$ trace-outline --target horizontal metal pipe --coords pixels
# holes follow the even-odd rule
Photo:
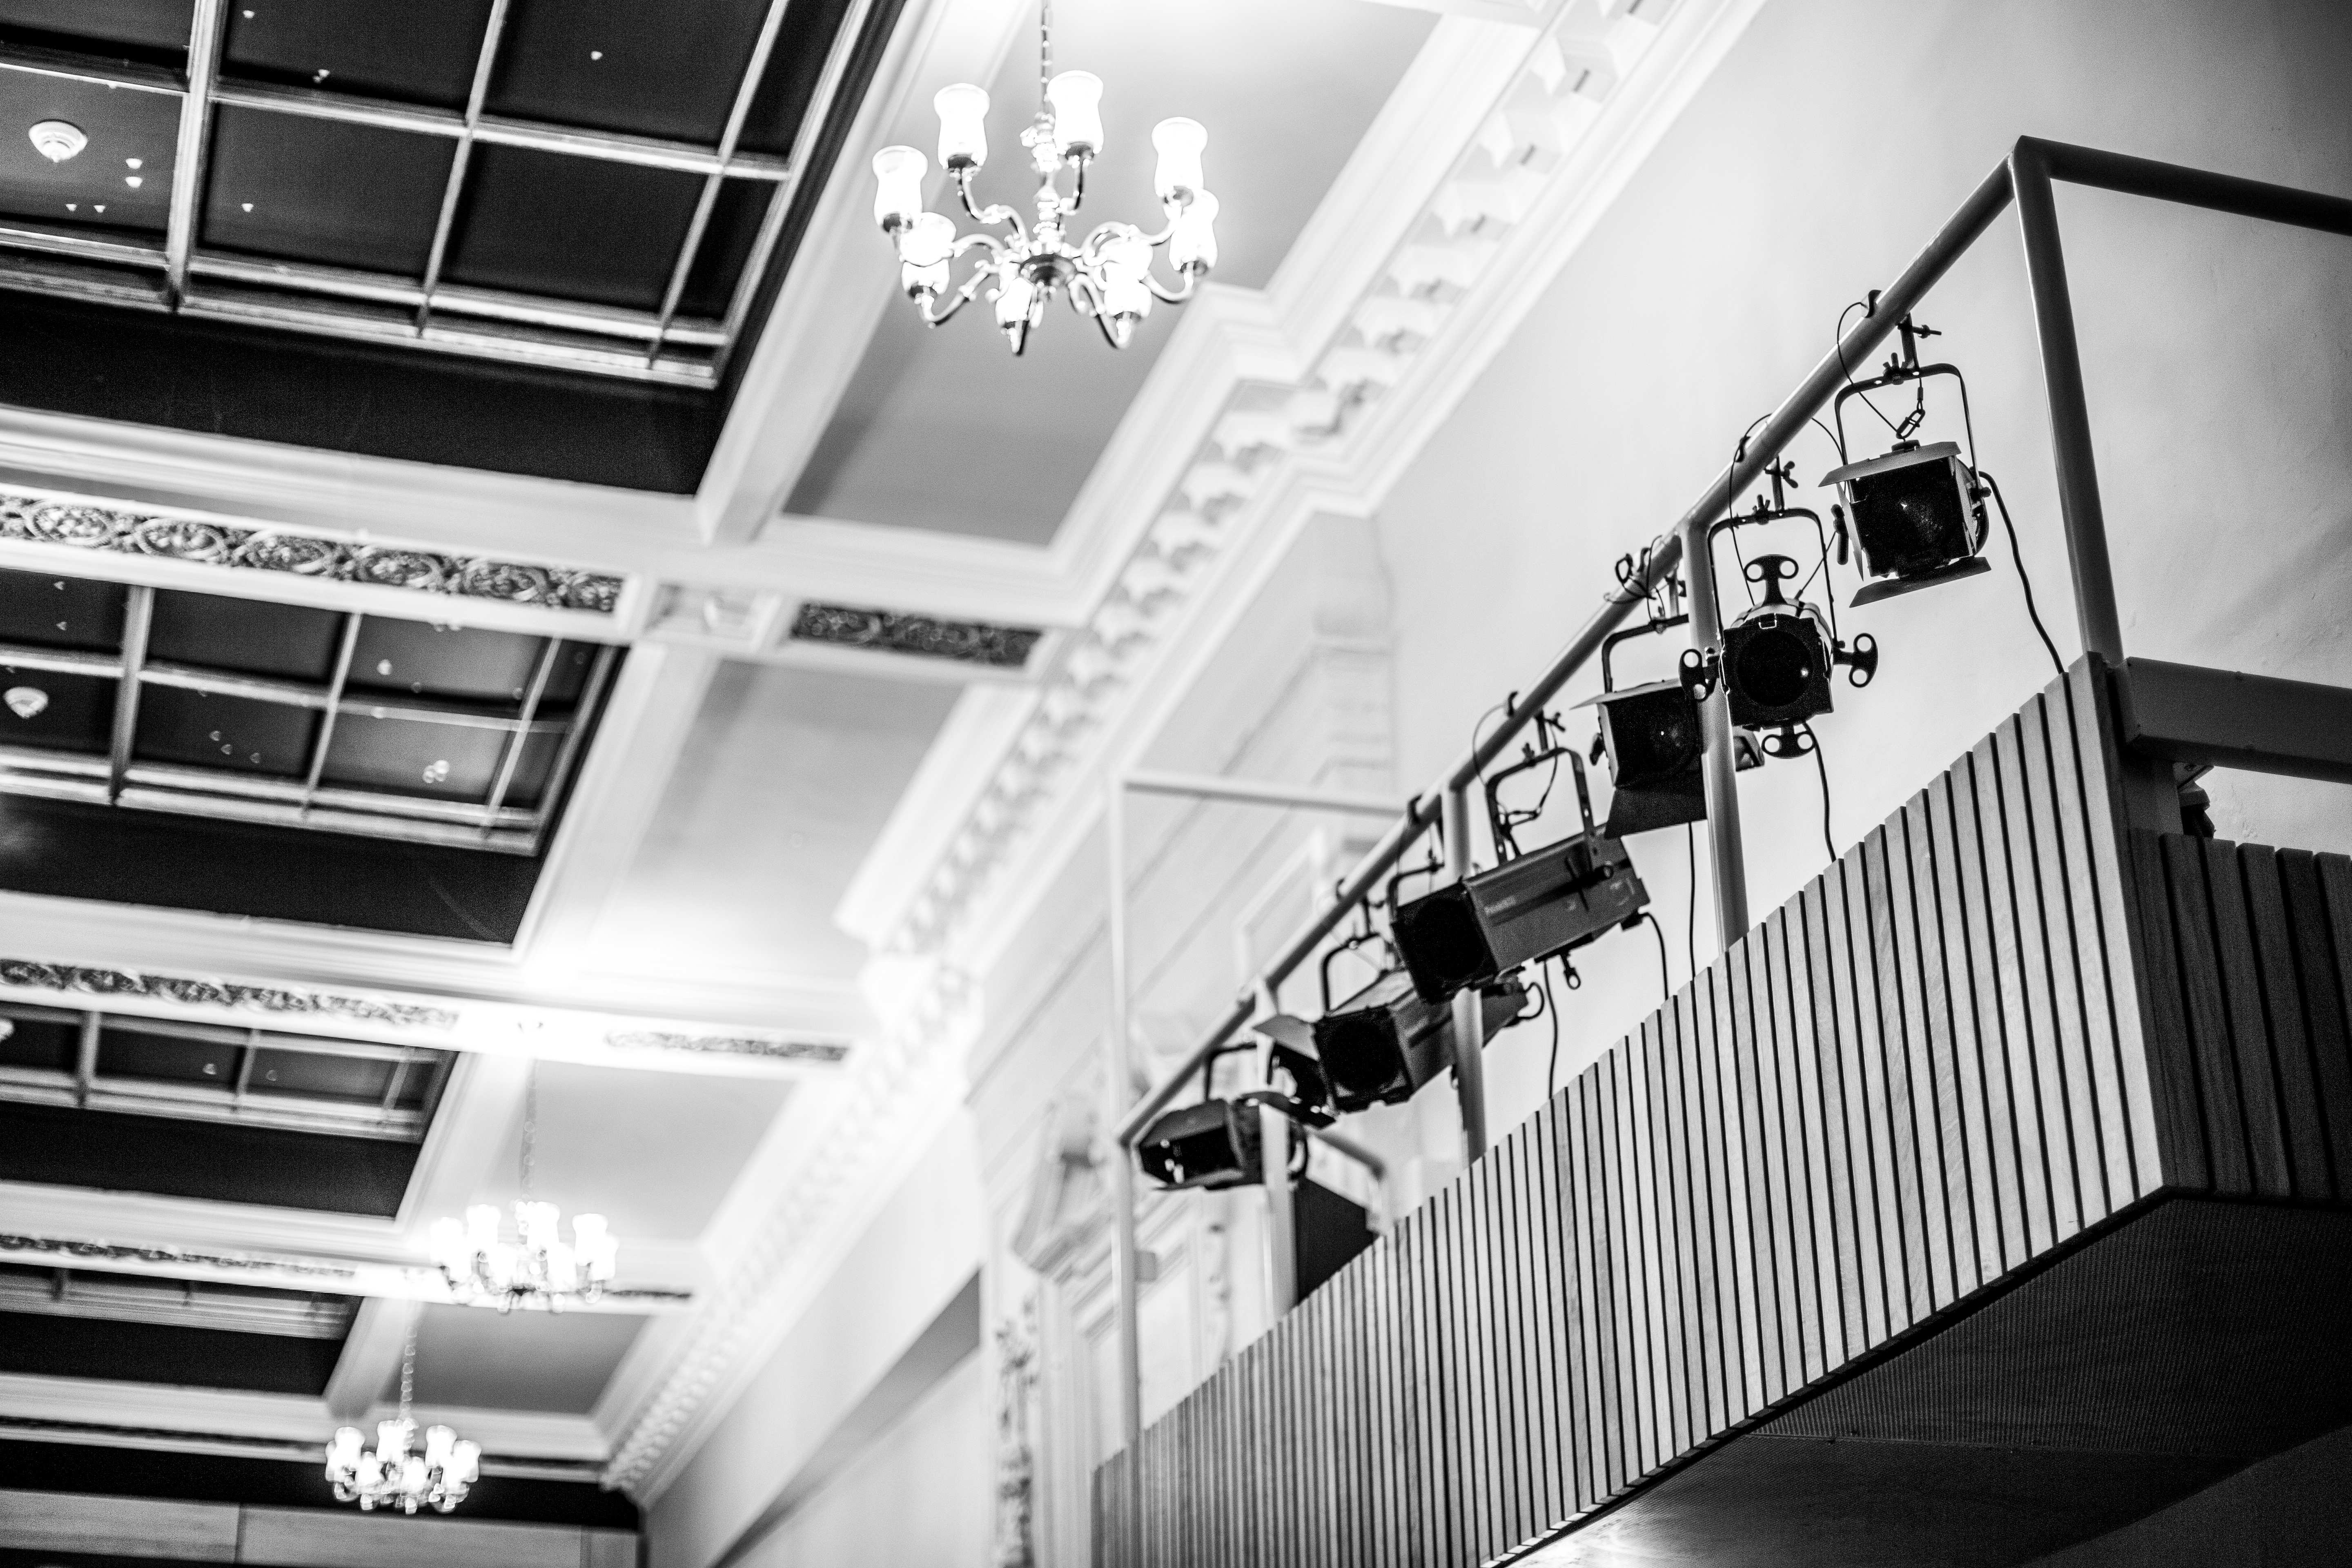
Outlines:
[[[2097,149],[2021,137],[2017,148],[2042,158],[2052,179],[2345,236],[2352,236],[2352,200]]]
[[[1362,1166],[1375,1180],[1384,1182],[1387,1176],[1385,1162],[1368,1146],[1331,1128],[1309,1126],[1307,1130],[1307,1135]]]
[[[1396,815],[1402,809],[1394,799],[1223,776],[1132,772],[1121,778],[1124,787],[1138,793],[1387,816]]]

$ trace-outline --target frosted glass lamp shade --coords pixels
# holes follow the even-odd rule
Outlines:
[[[466,1214],[466,1243],[470,1251],[483,1251],[496,1246],[501,1213],[495,1205],[476,1205],[468,1207]]]
[[[1055,148],[1064,157],[1091,158],[1101,151],[1105,135],[1099,108],[1104,85],[1097,75],[1085,71],[1067,71],[1054,77],[1045,91],[1053,114]]]
[[[987,148],[984,118],[990,104],[987,91],[973,84],[961,83],[943,88],[933,99],[940,121],[938,153],[940,165],[950,170],[981,168],[986,161]]]
[[[378,1426],[376,1452],[384,1460],[395,1460],[405,1454],[409,1436],[408,1422],[397,1419],[381,1422]]]
[[[363,1446],[363,1434],[355,1426],[345,1426],[338,1429],[327,1452],[330,1468],[346,1470],[356,1468]]]
[[[909,267],[927,268],[944,265],[950,258],[956,234],[954,223],[944,215],[923,213],[898,234],[898,249],[901,261]],[[601,1232],[602,1216],[582,1215],[575,1227],[583,1221],[595,1219]]]
[[[453,1445],[450,1469],[447,1473],[450,1479],[459,1482],[469,1484],[479,1479],[479,1445],[470,1440],[459,1440]]]
[[[446,1217],[436,1221],[432,1227],[430,1243],[431,1254],[436,1263],[446,1268],[466,1268],[470,1257],[463,1224],[457,1219]]]
[[[443,1468],[447,1464],[455,1439],[454,1429],[445,1425],[436,1425],[427,1429],[424,1458],[428,1468]]]
[[[1181,272],[1206,273],[1213,268],[1218,255],[1213,226],[1219,205],[1213,195],[1204,190],[1196,193],[1192,203],[1177,216],[1169,242],[1171,264]]]
[[[1202,189],[1203,180],[1202,157],[1207,138],[1206,129],[1192,119],[1178,117],[1160,121],[1151,136],[1158,157],[1155,174],[1155,189],[1161,203],[1188,201]]]
[[[875,155],[872,165],[877,182],[874,213],[877,223],[887,233],[913,222],[923,209],[922,183],[929,170],[929,162],[919,149],[900,145],[887,147]]]

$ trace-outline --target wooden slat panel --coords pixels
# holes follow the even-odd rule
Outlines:
[[[2304,1018],[2303,995],[2274,850],[2244,845],[2238,857],[2261,984],[2261,997],[2287,1143],[2289,1174],[2298,1197],[2325,1198],[2334,1195],[2326,1131],[2320,1114],[2319,1090]]]
[[[133,1557],[170,1557],[190,1562],[233,1562],[236,1559],[238,1509],[234,1505],[21,1489],[0,1490],[0,1548]]]
[[[1149,1562],[1194,1566],[1472,1563],[1526,1550],[1976,1292],[2001,1285],[2071,1236],[2159,1187],[2333,1199],[2352,1177],[2352,860],[2127,833],[2105,689],[2087,667],[2038,697],[1763,922],[1465,1173],[1157,1424],[1139,1447]],[[1119,1563],[1122,1455],[1097,1472],[1098,1562]]]
[[[581,1531],[574,1527],[444,1519],[413,1519],[317,1510],[244,1508],[238,1562],[268,1568],[311,1568],[325,1563],[342,1568],[413,1568],[422,1561],[441,1568],[581,1568]]]

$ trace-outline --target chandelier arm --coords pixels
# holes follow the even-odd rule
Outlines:
[[[956,171],[956,186],[964,210],[975,221],[984,225],[1004,223],[1019,227],[1021,220],[1018,211],[1007,205],[996,205],[983,209],[976,205],[972,194],[972,181],[975,171],[966,168]]]
[[[1074,192],[1063,210],[1065,216],[1075,215],[1082,205],[1086,195],[1087,177],[1091,159],[1087,157],[1078,157],[1070,161],[1075,163],[1076,172],[1074,183]]]
[[[1199,271],[1187,269],[1182,275],[1183,282],[1181,289],[1172,291],[1162,285],[1157,276],[1148,271],[1144,273],[1143,280],[1155,297],[1167,303],[1181,304],[1193,298],[1200,275]]]

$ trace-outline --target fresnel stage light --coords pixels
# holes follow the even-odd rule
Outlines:
[[[1220,1057],[1259,1048],[1244,1043],[1215,1051],[1202,1067],[1202,1100],[1164,1112],[1139,1134],[1135,1152],[1143,1173],[1164,1188],[1213,1190],[1264,1184],[1263,1143],[1259,1107],[1268,1107],[1304,1125],[1328,1125],[1331,1119],[1324,1108],[1330,1095],[1318,1064],[1307,1053],[1278,1044],[1270,1048],[1272,1068],[1290,1080],[1290,1092],[1269,1088],[1221,1099],[1209,1093],[1214,1063]],[[1292,1142],[1292,1174],[1304,1171],[1307,1148],[1303,1140]]]
[[[1559,737],[1556,720],[1538,714],[1536,743],[1524,749],[1522,761],[1488,777],[1486,791],[1490,827],[1500,863],[1399,906],[1392,920],[1392,937],[1420,997],[1444,1003],[1456,992],[1586,944],[1612,928],[1633,921],[1650,900],[1622,843],[1595,828],[1582,758]],[[1541,807],[1506,812],[1498,794],[1507,779],[1563,760],[1571,766],[1583,826],[1580,834],[1528,853],[1519,852],[1512,830],[1540,814]]]
[[[1915,392],[1914,406],[1899,422],[1887,421],[1896,439],[1887,455],[1837,467],[1821,481],[1837,486],[1843,501],[1837,511],[1841,560],[1849,527],[1866,583],[1852,597],[1856,607],[1895,595],[1990,571],[1980,554],[1989,529],[1985,484],[1979,479],[1965,379],[1955,364],[1919,364],[1916,340],[1939,333],[1905,316],[1899,323],[1901,354],[1890,358],[1878,376],[1841,388],[1832,405],[1841,455],[1846,451],[1843,410],[1848,400],[1860,396],[1884,420],[1886,416],[1866,398],[1872,390],[1909,385]],[[1926,417],[1926,381],[1947,374],[1958,383],[1968,450],[1950,441],[1923,445],[1911,438]]]
[[[1600,656],[1603,691],[1578,705],[1593,707],[1600,723],[1591,753],[1594,762],[1607,761],[1613,790],[1603,836],[1612,839],[1706,819],[1703,770],[1704,736],[1698,703],[1691,689],[1678,677],[1620,689],[1614,688],[1611,655],[1616,644],[1632,638],[1661,634],[1687,624],[1687,616],[1675,614],[1612,634],[1602,641]],[[1743,771],[1760,766],[1763,759],[1752,735],[1743,730],[1735,731],[1737,766]]]
[[[1049,0],[1040,7],[1040,107],[1022,139],[1038,180],[1034,226],[1012,205],[977,206],[971,186],[987,156],[985,89],[968,83],[945,87],[933,100],[940,123],[938,152],[964,210],[982,229],[959,237],[954,219],[925,210],[921,186],[929,166],[919,149],[888,146],[874,156],[876,220],[898,246],[903,289],[930,326],[947,321],[990,283],[995,320],[1017,355],[1055,292],[1067,289],[1073,309],[1093,319],[1111,346],[1125,347],[1157,300],[1181,304],[1215,265],[1217,199],[1204,187],[1202,159],[1208,133],[1196,121],[1166,119],[1154,128],[1155,187],[1165,222],[1156,234],[1122,221],[1099,225],[1080,244],[1070,243],[1067,226],[1084,201],[1088,169],[1104,147],[1100,79],[1082,70],[1052,75]],[[1152,272],[1152,252],[1164,244],[1180,283],[1170,289]],[[977,252],[981,259],[961,285],[950,284],[953,264]],[[1060,176],[1072,173],[1070,191],[1065,195]],[[1000,224],[1009,231],[1001,237],[985,230]]]
[[[1321,970],[1323,1013],[1312,1025],[1312,1041],[1330,1093],[1330,1108],[1339,1114],[1350,1114],[1380,1104],[1401,1103],[1455,1066],[1457,1049],[1448,1005],[1422,998],[1388,942],[1370,930],[1368,918],[1364,929],[1325,953]],[[1377,977],[1336,1005],[1331,997],[1331,965],[1340,955],[1378,942],[1389,956]],[[1481,986],[1482,1037],[1489,1038],[1522,1016],[1528,999],[1527,988],[1513,977],[1503,977]]]
[[[1681,678],[1695,698],[1706,696],[1719,681],[1727,689],[1731,724],[1738,728],[1764,731],[1760,745],[1767,755],[1778,758],[1801,756],[1813,749],[1807,721],[1832,710],[1831,672],[1837,664],[1848,666],[1853,685],[1866,686],[1876,672],[1879,656],[1874,639],[1864,633],[1849,645],[1838,637],[1833,606],[1827,616],[1814,604],[1784,595],[1783,584],[1795,576],[1799,563],[1784,554],[1764,554],[1744,563],[1745,580],[1760,586],[1761,599],[1724,627],[1720,650],[1685,649],[1681,658]],[[1769,468],[1773,493],[1769,505],[1759,496],[1751,512],[1731,514],[1709,527],[1709,549],[1718,534],[1736,529],[1803,518],[1814,525],[1825,577],[1830,549],[1817,513],[1786,505],[1784,487],[1790,470],[1785,462]]]

